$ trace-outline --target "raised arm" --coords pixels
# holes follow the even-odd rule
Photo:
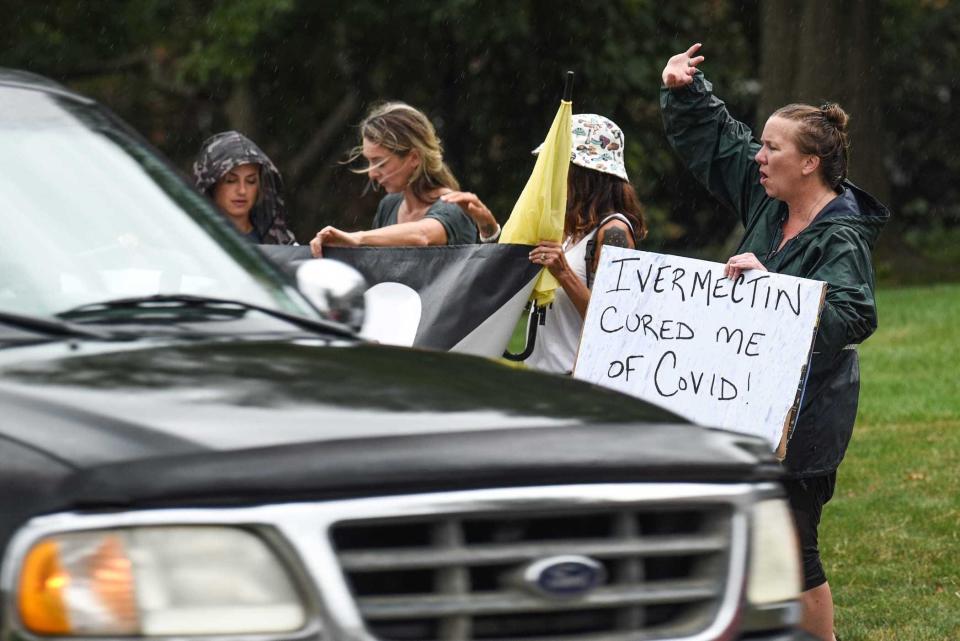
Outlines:
[[[704,56],[697,54],[702,45],[701,43],[694,43],[687,51],[672,56],[668,61],[662,73],[662,82],[665,87],[672,90],[691,84],[697,70],[697,65],[705,60]]]
[[[696,67],[705,59],[698,52],[701,45],[695,44],[686,51],[672,56],[662,72],[661,107],[666,134],[671,145],[697,179],[722,203],[737,214],[746,226],[759,203],[767,197],[759,182],[758,167],[754,159],[759,147],[748,127],[731,116],[722,100],[713,95],[711,84]]]

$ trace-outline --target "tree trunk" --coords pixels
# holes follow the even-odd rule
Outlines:
[[[255,100],[248,81],[244,80],[236,83],[233,87],[230,95],[224,105],[224,111],[230,128],[243,134],[263,148],[265,144],[259,139],[255,104]]]
[[[883,201],[887,202],[890,191],[884,160],[888,146],[882,122],[882,84],[871,58],[880,30],[880,4],[872,0],[807,0],[803,2],[792,0],[764,0],[761,6],[761,70],[762,89],[757,122],[762,123],[777,108],[793,101],[818,105],[828,101],[839,103],[850,116],[850,179]]]

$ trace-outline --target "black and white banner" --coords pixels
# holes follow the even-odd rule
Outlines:
[[[530,247],[526,245],[488,244],[455,246],[324,248],[325,259],[334,259],[351,265],[363,275],[370,287],[365,296],[367,310],[361,336],[383,343],[461,352],[494,357],[503,353],[540,271],[528,258]],[[282,263],[309,258],[309,249],[302,247],[263,246],[265,253]]]

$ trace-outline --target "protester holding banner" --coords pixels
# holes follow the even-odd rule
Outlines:
[[[532,353],[525,361],[527,365],[542,370],[569,374],[573,369],[601,245],[635,248],[647,233],[642,206],[628,179],[624,163],[624,136],[619,127],[609,119],[595,114],[574,114],[572,124],[572,152],[567,180],[567,210],[562,243],[543,241],[529,253],[531,261],[548,269],[561,285],[553,302],[544,310]]]
[[[439,200],[443,194],[459,190],[459,183],[443,160],[441,143],[431,122],[422,112],[404,103],[392,102],[374,108],[360,124],[361,145],[353,150],[348,162],[363,157],[368,165],[359,172],[367,174],[372,184],[383,188],[388,193],[379,204],[371,230],[350,233],[328,225],[310,243],[313,256],[321,256],[323,246],[400,246],[473,244],[479,241],[478,228],[459,206]]]
[[[613,121],[595,114],[575,114],[572,118],[572,151],[567,180],[567,203],[563,242],[543,241],[529,253],[531,262],[546,268],[556,277],[561,286],[552,302],[542,311],[532,353],[523,361],[529,366],[551,372],[569,374],[573,370],[599,253],[598,247],[605,244],[633,248],[646,236],[647,231],[642,206],[627,176],[624,163],[624,139],[622,131]],[[492,214],[474,194],[461,192],[447,195],[444,199],[458,204],[484,229],[496,224]]]
[[[193,166],[196,189],[211,197],[223,213],[238,231],[254,243],[296,245],[295,237],[287,227],[284,201],[282,195],[282,179],[280,173],[264,152],[250,140],[236,131],[227,131],[216,134],[205,141]]]
[[[728,260],[726,274],[732,281],[748,270],[764,270],[823,281],[828,284],[803,398],[784,462],[789,479],[786,486],[800,535],[804,566],[803,627],[823,639],[833,639],[833,601],[818,553],[817,531],[823,506],[833,494],[837,471],[851,436],[858,404],[859,370],[856,346],[877,328],[871,248],[890,214],[882,204],[847,180],[847,114],[837,105],[789,105],[776,111],[768,120],[758,143],[747,126],[733,118],[697,67],[704,59],[697,45],[670,58],[662,73],[661,106],[668,140],[697,178],[728,208],[737,213],[746,230],[736,254]]]

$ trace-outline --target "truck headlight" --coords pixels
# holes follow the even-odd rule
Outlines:
[[[800,593],[802,584],[799,548],[793,519],[787,501],[780,499],[769,499],[757,503],[754,508],[751,531],[751,559],[747,594],[749,602],[755,605],[764,605],[796,599]]]
[[[187,635],[285,632],[300,629],[306,622],[306,608],[279,558],[258,536],[239,528],[212,526],[186,526],[178,527],[144,527],[63,533],[42,539],[32,546],[21,564],[16,605],[22,622],[29,631],[44,635],[123,636]]]

